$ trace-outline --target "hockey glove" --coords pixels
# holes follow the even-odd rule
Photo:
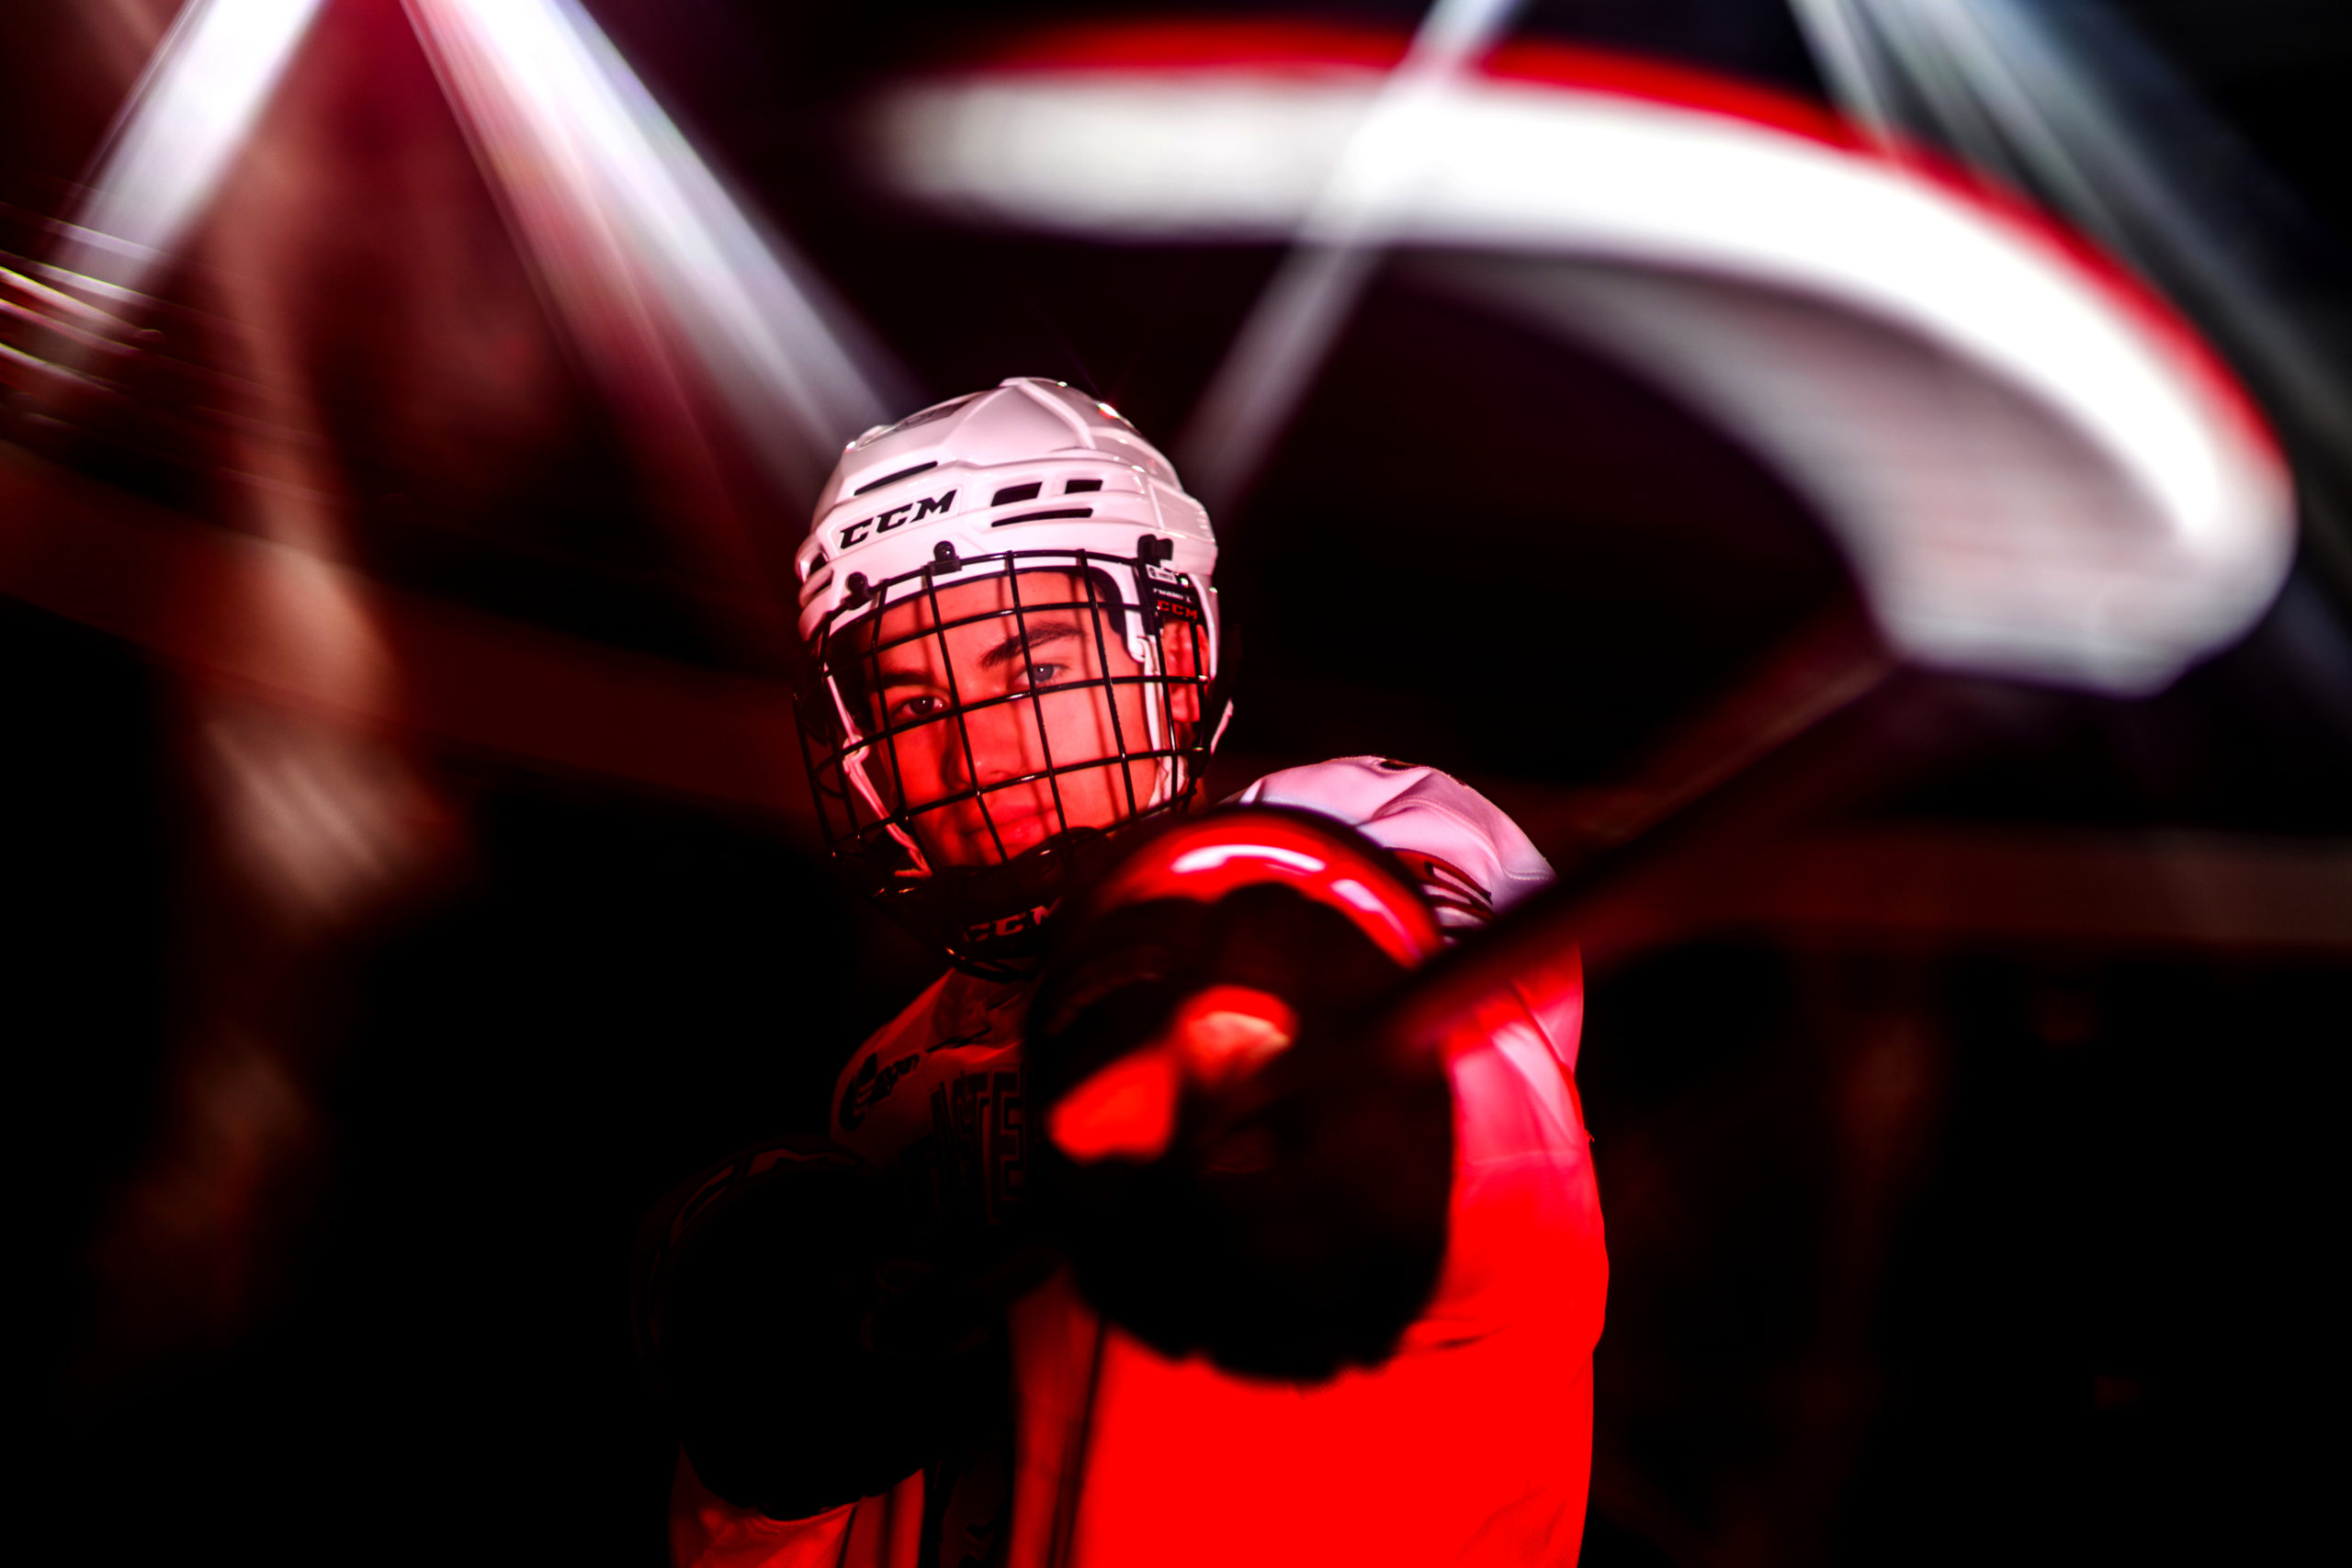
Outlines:
[[[1041,1110],[1037,1188],[1044,1224],[1069,1254],[1080,1287],[1105,1314],[1167,1355],[1200,1350],[1233,1372],[1307,1381],[1384,1360],[1432,1292],[1443,1255],[1453,1158],[1452,1103],[1443,1065],[1433,1053],[1373,1052],[1366,1024],[1410,968],[1440,946],[1434,919],[1385,852],[1340,824],[1301,813],[1252,807],[1192,818],[1139,843],[1055,924],[1062,938],[1031,1007],[1028,1075]]]
[[[681,1188],[649,1217],[639,1246],[635,1317],[640,1351],[666,1397],[697,1477],[716,1495],[777,1518],[797,1518],[885,1491],[1002,1419],[1008,1382],[1000,1317],[989,1302],[964,1312],[961,1292],[944,1292],[887,1186],[854,1155],[821,1138],[789,1138],[747,1152]]]

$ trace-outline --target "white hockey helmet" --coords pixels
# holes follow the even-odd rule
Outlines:
[[[848,446],[820,496],[810,533],[796,553],[800,633],[813,659],[797,706],[814,794],[829,843],[891,913],[976,971],[1015,974],[1038,947],[1038,926],[1113,830],[1189,806],[1223,720],[1214,535],[1204,508],[1182,490],[1170,463],[1113,409],[1057,381],[1019,377],[866,432]],[[977,620],[1002,618],[1025,640],[1028,615],[1088,612],[1139,672],[1094,676],[949,704],[917,719],[893,719],[870,699],[878,682],[860,674],[888,650],[944,635]],[[1098,688],[1116,739],[1088,755],[1033,758],[1018,772],[912,799],[899,767],[899,741],[912,731],[947,725],[967,759],[973,751],[967,715],[1026,702],[1045,734],[1040,692]],[[924,816],[957,810],[980,821],[991,844],[979,864],[945,864],[925,848]],[[1053,820],[1040,843],[1009,846],[990,808],[1010,791],[1050,795]],[[1117,779],[1123,795],[1108,821],[1073,822],[1063,802],[1078,773]],[[953,591],[995,576],[1006,584],[981,611],[955,610]],[[928,600],[898,621],[886,638],[882,617],[894,607]],[[1140,705],[1140,734],[1120,728],[1116,712]]]

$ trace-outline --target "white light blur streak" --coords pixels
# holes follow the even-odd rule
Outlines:
[[[69,271],[122,289],[136,291],[175,250],[214,193],[319,7],[320,0],[192,0],[178,15],[119,118],[51,262]]]
[[[1873,45],[1853,0],[1790,0],[1792,13],[1816,64],[1845,114],[1882,147],[1887,145],[1892,122]]]
[[[869,346],[854,342],[844,315],[775,235],[763,233],[700,158],[593,21],[571,0],[408,0],[409,6],[575,327],[596,331],[578,314],[611,305],[610,289],[658,309],[683,330],[775,478],[789,491],[812,490],[844,441],[890,414],[896,392]],[[583,263],[604,275],[587,283],[572,274]]]
[[[1252,308],[1177,443],[1180,463],[1213,509],[1230,503],[1254,475],[1323,360],[1371,272],[1378,218],[1428,173],[1422,140],[1426,119],[1464,69],[1487,51],[1516,9],[1520,0],[1435,0],[1399,65],[1390,73],[1298,228],[1297,243]]]
[[[1971,116],[1990,125],[2007,153],[2081,226],[2144,273],[2168,278],[2268,372],[2267,396],[2290,406],[2337,451],[2352,452],[2352,391],[2312,321],[2319,307],[2301,303],[2298,283],[2269,271],[2266,231],[2280,226],[2256,153],[2233,145],[2239,139],[2112,8],[2077,4],[2056,9],[2008,0],[1842,0],[1891,45],[1873,66],[1879,77],[1909,80],[1928,73],[1960,79]],[[1941,100],[1932,105],[1931,130],[1972,148]]]
[[[1415,126],[1418,178],[1360,212],[1362,241],[1551,257],[1713,279],[1722,289],[1783,290],[1917,338],[1912,377],[1976,376],[2024,398],[2083,457],[2113,468],[2125,510],[2054,515],[2065,526],[2041,537],[2011,529],[2007,537],[2039,553],[1963,559],[1968,518],[1959,511],[1856,518],[1902,555],[1952,569],[1904,588],[1970,595],[1968,610],[1916,618],[1872,595],[1897,642],[1921,657],[1991,671],[2144,691],[2244,628],[2275,592],[2292,547],[2291,491],[2275,453],[2228,388],[2180,352],[2171,332],[2046,240],[1891,162],[1714,112],[1561,85],[1462,80]],[[1335,70],[1311,76],[1295,69],[1007,71],[905,92],[882,118],[884,161],[909,193],[1026,224],[1117,239],[1256,241],[1287,236],[1313,220],[1380,79]],[[2079,604],[2073,625],[2042,622],[2064,607],[2007,592],[2004,573],[2030,573],[2068,558],[2130,559],[2143,584],[2168,578],[2192,586],[2174,609],[2134,626],[2122,604]],[[1956,438],[1932,423],[1905,426],[1903,438],[1939,451]],[[1950,630],[1973,619],[1978,631],[1955,643]]]
[[[2200,535],[2221,525],[2208,415],[2136,325],[2040,248],[1894,166],[1717,115],[1536,85],[1484,84],[1457,90],[1445,112],[1419,121],[1425,176],[1410,204],[1387,204],[1365,231],[1374,242],[1562,252],[1701,267],[1826,296],[1903,323],[2052,397],[2159,482],[2183,526]],[[963,116],[923,115],[923,133],[967,142],[937,174],[961,179],[966,196],[1062,227],[1133,236],[1262,238],[1268,223],[1306,219],[1323,196],[1310,161],[1261,144],[1285,134],[1324,143],[1333,118],[1365,101],[1364,90],[1234,76],[1159,94],[1068,73],[1052,82],[969,88]],[[1219,127],[1228,115],[1256,126],[1261,155],[1237,158]],[[1030,119],[1010,133],[989,120]],[[1012,167],[1015,145],[1031,166]]]

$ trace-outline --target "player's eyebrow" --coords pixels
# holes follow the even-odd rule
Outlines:
[[[992,670],[1023,659],[1040,649],[1086,636],[1083,629],[1071,620],[1045,618],[1029,622],[1025,631],[1017,631],[981,653],[976,661],[980,668]],[[879,689],[932,683],[936,678],[928,660],[919,663],[890,663],[887,652],[878,672]],[[917,637],[900,645],[904,649],[919,647],[922,639]]]
[[[1074,622],[1059,619],[1032,621],[999,644],[982,653],[978,661],[982,669],[993,669],[1023,658],[1046,646],[1081,637],[1081,630]]]

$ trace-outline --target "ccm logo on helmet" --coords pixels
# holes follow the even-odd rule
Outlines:
[[[953,488],[938,496],[900,504],[874,516],[847,525],[839,531],[837,547],[846,549],[858,544],[872,535],[891,531],[910,522],[919,522],[935,513],[944,513],[951,506],[956,492]]]

